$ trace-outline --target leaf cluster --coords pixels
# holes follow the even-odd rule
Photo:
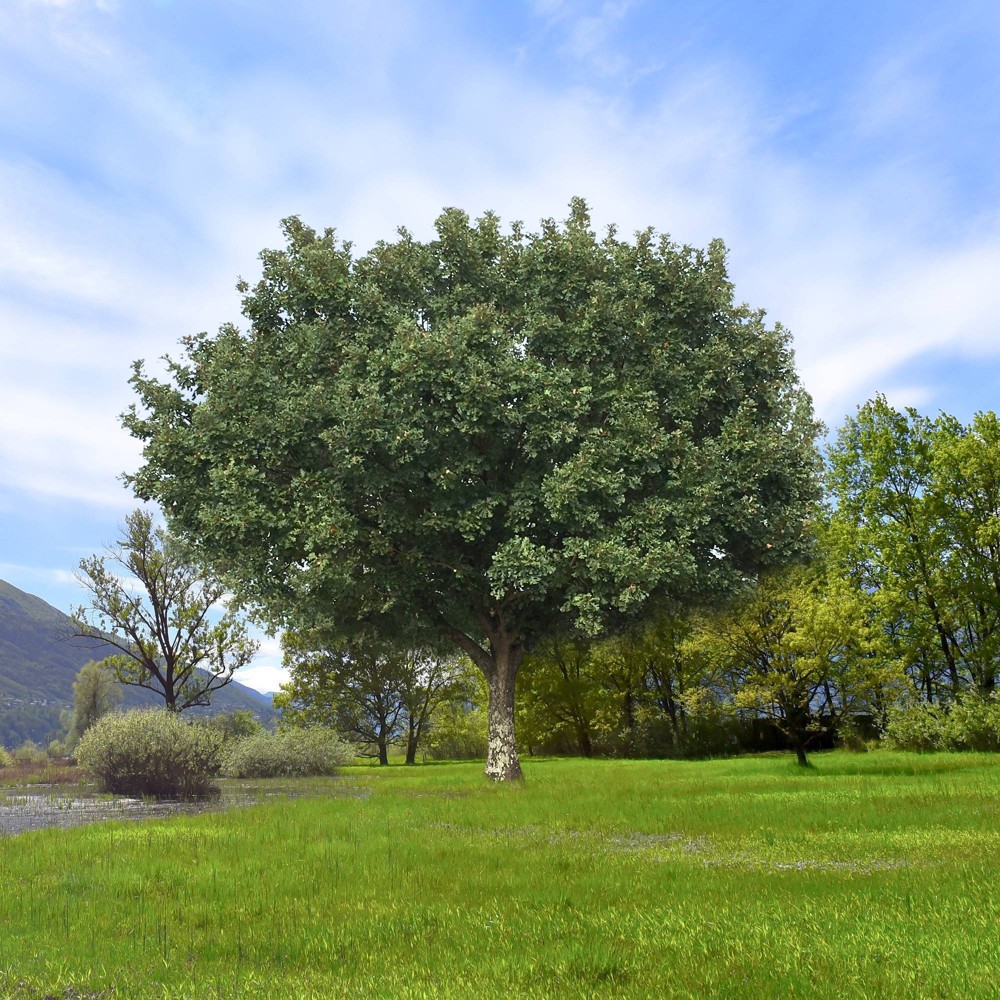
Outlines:
[[[284,221],[285,249],[263,252],[261,280],[240,285],[247,324],[189,338],[162,382],[137,364],[131,381],[140,399],[124,424],[144,445],[145,464],[129,481],[141,497],[159,501],[173,530],[193,543],[242,600],[259,606],[272,622],[310,628],[329,615],[355,639],[368,633],[416,645],[460,634],[477,640],[500,622],[527,645],[567,622],[591,634],[637,614],[651,594],[722,593],[762,565],[784,561],[799,547],[803,521],[816,497],[816,423],[794,372],[787,334],[733,299],[721,242],[699,251],[646,231],[630,242],[592,231],[585,203],[576,199],[565,224],[544,219],[538,232],[504,231],[490,212],[474,222],[455,208],[438,217],[435,239],[421,243],[405,231],[359,258],[329,230],[318,233],[294,218]]]

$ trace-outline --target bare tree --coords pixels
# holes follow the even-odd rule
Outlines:
[[[173,711],[209,704],[210,694],[229,683],[237,669],[250,661],[258,644],[249,638],[246,624],[236,613],[223,607],[224,584],[206,573],[173,538],[153,524],[152,516],[140,509],[129,514],[118,539],[104,554],[82,559],[77,579],[89,593],[89,603],[74,610],[75,635],[108,643],[119,651],[103,661],[121,683],[153,691],[163,698],[166,708]]]

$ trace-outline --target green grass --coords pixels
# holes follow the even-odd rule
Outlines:
[[[0,996],[231,997],[637,997],[844,998],[996,997],[1000,991],[1000,758],[976,755],[818,754],[807,772],[784,756],[701,762],[526,761],[523,787],[490,786],[476,764],[352,769],[320,797],[280,799],[228,813],[37,832],[0,842]]]

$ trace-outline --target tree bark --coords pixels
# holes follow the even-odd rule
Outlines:
[[[388,766],[388,757],[387,742],[383,737],[378,740],[379,764],[382,766]]]
[[[459,629],[444,624],[446,633],[473,661],[482,671],[488,684],[488,742],[485,775],[495,781],[518,780],[523,778],[516,747],[514,717],[514,695],[516,676],[524,657],[525,650],[516,632],[506,627],[501,609],[495,609],[482,623],[488,638],[489,651]]]
[[[415,765],[416,761],[416,756],[418,741],[417,736],[417,732],[414,728],[410,728],[407,733],[406,756],[405,763],[408,765]]]
[[[485,775],[496,781],[518,780],[523,777],[516,747],[514,717],[514,696],[516,676],[521,657],[515,650],[495,650],[494,655],[494,664],[487,676],[489,691],[488,718],[488,745]]]

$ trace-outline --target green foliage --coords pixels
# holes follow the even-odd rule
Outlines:
[[[915,700],[890,710],[883,740],[886,746],[895,749],[915,751],[949,750],[956,751],[1000,752],[1000,700],[996,695],[985,697],[969,692],[946,706]]]
[[[830,454],[830,485],[836,504],[834,523],[858,584],[871,593],[878,606],[884,644],[908,672],[916,689],[928,700],[951,699],[967,688],[986,696],[996,688],[1000,661],[1000,602],[997,598],[1000,575],[1000,422],[994,412],[978,413],[967,427],[945,413],[932,420],[911,409],[896,411],[880,396],[860,407],[856,416],[845,423]]]
[[[553,638],[527,657],[520,673],[518,682],[519,708],[517,716],[518,738],[521,745],[544,752],[577,752],[589,757],[593,755],[596,736],[597,716],[605,696],[593,667],[592,645],[582,640]]]
[[[706,614],[689,643],[724,673],[735,707],[770,719],[788,737],[802,764],[806,763],[805,750],[827,724],[848,713],[869,708],[872,700],[896,682],[896,670],[875,656],[865,595],[821,558],[810,565],[797,565],[763,576],[728,607]]]
[[[222,772],[228,776],[238,778],[256,778],[290,776],[330,775],[354,760],[355,748],[345,741],[334,731],[317,726],[302,728],[285,728],[273,733],[263,730],[230,743],[223,749]]]
[[[944,748],[944,732],[947,719],[947,714],[942,706],[924,701],[914,701],[909,704],[891,707],[887,715],[887,723],[882,739],[883,744],[890,749],[917,751],[936,751]]]
[[[116,680],[111,667],[103,662],[90,661],[82,667],[73,686],[73,709],[65,715],[67,734],[60,749],[63,753],[72,753],[84,733],[99,719],[118,706],[122,702],[123,694],[120,684]]]
[[[0,746],[0,769],[12,766],[14,762],[13,758],[10,754],[4,747]]]
[[[487,754],[488,740],[488,720],[487,715],[488,689],[484,678],[467,664],[457,678],[456,697],[445,702],[435,713],[424,744],[424,754],[432,760],[484,760]]]
[[[126,795],[171,798],[199,798],[214,792],[213,776],[219,768],[220,738],[204,727],[186,722],[176,714],[162,709],[137,709],[103,716],[82,737],[76,749],[77,760],[92,776],[102,790]]]
[[[423,244],[405,232],[356,259],[329,229],[320,235],[294,218],[284,221],[286,249],[262,253],[263,275],[256,287],[240,284],[248,326],[184,339],[184,358],[169,362],[169,379],[158,382],[137,363],[132,381],[140,399],[124,423],[144,444],[145,465],[129,480],[140,497],[158,500],[170,522],[230,583],[238,598],[262,608],[274,624],[307,629],[333,621],[353,643],[371,635],[417,648],[451,641],[482,669],[491,687],[489,775],[508,778],[519,773],[513,739],[513,681],[527,647],[571,624],[592,635],[636,616],[653,595],[719,595],[763,566],[781,564],[800,549],[802,524],[819,494],[812,404],[797,381],[786,331],[765,326],[763,313],[735,303],[721,241],[701,252],[643,231],[631,243],[592,232],[586,203],[574,198],[565,224],[544,220],[535,234],[516,225],[506,234],[491,212],[472,224],[464,212],[449,208],[436,220],[437,238]]]
[[[47,763],[48,757],[46,750],[31,740],[26,740],[11,751],[11,755],[17,764],[33,766],[41,765]]]
[[[128,516],[118,541],[105,555],[81,560],[79,580],[90,593],[90,604],[75,611],[78,636],[105,640],[118,651],[103,661],[121,683],[156,692],[172,712],[209,704],[211,694],[231,681],[235,671],[250,661],[258,646],[249,637],[245,623],[230,609],[215,617],[214,611],[224,599],[225,587],[196,564],[187,550],[154,524],[150,514],[138,509]]]
[[[360,755],[378,757],[381,764],[388,765],[388,747],[402,741],[406,747],[406,763],[414,764],[419,743],[440,705],[463,696],[463,665],[454,658],[370,642],[354,647],[324,638],[320,631],[288,631],[283,634],[284,664],[292,673],[275,698],[275,706],[282,710],[282,723],[297,726],[319,725],[334,728],[356,742]]]
[[[265,727],[254,715],[250,710],[238,709],[228,712],[220,712],[208,717],[198,719],[198,724],[217,735],[224,745],[247,737],[257,735],[265,731]]]
[[[62,718],[63,709],[57,704],[30,704],[19,703],[0,711],[0,743],[11,747],[28,740],[39,742],[51,739],[63,729]]]
[[[994,752],[1000,751],[1000,701],[996,694],[985,697],[970,691],[950,705],[944,730],[944,744],[943,749]]]

